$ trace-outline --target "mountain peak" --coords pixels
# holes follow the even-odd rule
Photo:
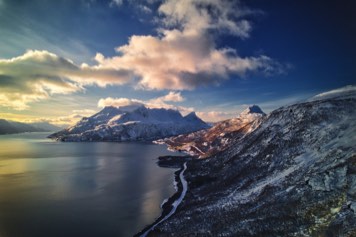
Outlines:
[[[198,118],[198,117],[195,112],[191,112],[184,117],[186,118]]]
[[[207,125],[206,127],[209,127],[204,121],[197,116],[195,112],[191,112],[185,116],[184,117],[185,120],[193,122],[203,123]]]
[[[265,115],[265,114],[262,110],[258,105],[253,105],[251,106],[250,106],[244,110],[241,114],[245,115],[248,114],[260,114]]]

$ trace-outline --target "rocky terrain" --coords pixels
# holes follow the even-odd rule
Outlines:
[[[155,141],[160,144],[167,144],[170,150],[183,151],[193,156],[197,156],[200,158],[205,158],[225,149],[234,141],[241,138],[255,129],[260,123],[265,114],[256,104],[245,109],[240,115],[235,118],[216,123],[213,127],[188,134],[185,134]]]
[[[196,131],[210,127],[193,112],[183,117],[178,111],[169,109],[153,109],[142,106],[130,106],[128,107],[106,107],[101,111],[88,118],[84,118],[73,126],[48,136],[50,138],[62,141],[147,141],[151,141],[157,139]]]
[[[147,236],[293,236],[356,236],[356,154],[356,91],[354,87],[346,93],[336,91],[320,95],[307,102],[277,109],[265,117],[257,128],[242,139],[238,139],[225,150],[209,158],[189,161],[185,173],[188,189],[184,198],[172,216],[155,227]]]

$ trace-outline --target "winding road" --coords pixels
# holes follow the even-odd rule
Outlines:
[[[141,237],[145,237],[158,225],[169,218],[171,216],[174,214],[177,208],[184,198],[186,194],[188,187],[188,185],[186,180],[184,177],[184,173],[187,168],[187,162],[185,162],[183,166],[184,167],[182,171],[181,171],[179,175],[180,181],[182,185],[182,191],[180,195],[172,204],[172,208],[168,214],[162,218],[159,222],[155,223],[152,227],[145,231],[141,236]]]

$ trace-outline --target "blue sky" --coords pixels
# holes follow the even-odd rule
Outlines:
[[[204,119],[213,121],[235,116],[249,104],[258,104],[267,112],[284,105],[299,101],[321,92],[355,83],[356,41],[356,2],[351,0],[339,1],[284,1],[280,0],[268,1],[259,0],[239,1],[187,0],[183,1],[135,0],[82,0],[78,1],[62,0],[0,0],[0,116],[5,118],[26,121],[44,120],[59,124],[72,122],[83,116],[87,116],[107,105],[122,105],[141,103],[151,107],[177,108],[184,113],[194,110]]]

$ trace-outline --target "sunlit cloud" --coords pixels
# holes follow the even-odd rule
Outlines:
[[[126,83],[131,79],[130,72],[123,70],[115,70],[102,68],[98,66],[92,67],[84,64],[79,67],[70,60],[60,57],[52,53],[45,51],[34,51],[30,50],[21,56],[9,59],[0,59],[0,85],[1,89],[0,96],[0,106],[9,107],[18,110],[23,110],[28,108],[29,103],[46,99],[55,94],[69,94],[84,90],[84,85],[91,85],[95,84],[99,86],[105,86],[109,84],[116,84],[120,85]]]
[[[181,94],[180,92],[176,92],[170,91],[167,95],[156,98],[151,100],[153,103],[154,101],[158,103],[161,102],[181,102],[185,100],[185,99]]]
[[[72,112],[76,114],[79,114],[85,116],[94,114],[96,111],[91,109],[81,109],[79,110],[73,110]]]
[[[101,108],[102,108],[110,106],[118,107],[135,106],[140,106],[145,104],[146,103],[142,100],[133,99],[123,98],[118,98],[106,97],[108,98],[103,98],[98,101],[98,107]]]
[[[211,111],[207,112],[197,112],[197,115],[205,121],[210,122],[216,122],[221,121],[232,118],[237,117],[238,113],[230,112],[214,111]]]
[[[245,17],[256,12],[239,5],[238,2],[222,1],[210,1],[194,0],[180,1],[168,0],[161,4],[158,10],[161,15],[158,36],[146,35],[134,35],[130,37],[128,44],[117,47],[118,56],[108,57],[98,53],[95,58],[98,64],[102,67],[132,71],[139,78],[136,87],[143,89],[151,89],[190,90],[203,85],[219,84],[223,81],[228,79],[231,74],[242,76],[249,72],[262,72],[268,74],[275,72],[281,72],[282,65],[265,55],[253,57],[240,57],[234,48],[217,48],[213,34],[227,33],[242,38],[248,38],[251,30],[251,25]]]
[[[0,118],[3,118],[10,121],[15,121],[25,123],[42,123],[42,122],[51,124],[56,125],[60,127],[66,127],[74,124],[80,120],[81,118],[86,117],[93,115],[95,111],[90,112],[92,113],[75,113],[67,115],[53,117],[49,116],[44,117],[35,115],[31,115],[25,114],[25,115],[10,113],[0,113]]]
[[[32,123],[37,122],[45,122],[56,125],[64,127],[75,124],[77,122],[84,117],[88,117],[91,116],[97,112],[97,111],[90,109],[83,109],[79,110],[73,110],[71,114],[55,117],[39,117],[22,120],[22,122]]]

